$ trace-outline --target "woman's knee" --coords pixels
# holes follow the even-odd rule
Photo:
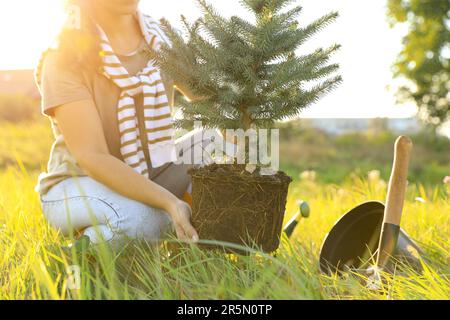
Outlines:
[[[198,166],[204,166],[213,163],[213,155],[216,144],[223,144],[223,138],[218,130],[211,130],[197,129],[190,132],[176,140],[176,145],[179,159],[177,164],[184,164]]]
[[[143,205],[143,207],[137,208],[129,211],[124,218],[122,226],[122,230],[129,238],[150,241],[158,241],[164,237],[171,229],[171,220],[167,213],[159,209]]]

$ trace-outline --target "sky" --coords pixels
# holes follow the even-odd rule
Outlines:
[[[343,118],[387,117],[398,118],[414,116],[417,110],[412,104],[395,105],[395,88],[399,81],[393,81],[391,67],[401,47],[401,40],[404,29],[400,27],[391,29],[386,22],[385,0],[298,0],[297,3],[303,7],[303,13],[298,17],[301,26],[331,11],[337,11],[341,14],[337,22],[327,28],[310,40],[300,49],[298,53],[308,53],[319,47],[327,47],[335,42],[342,45],[340,52],[334,56],[333,61],[339,63],[344,81],[339,88],[302,113],[302,117]],[[0,40],[2,44],[0,52],[0,70],[23,69],[33,68],[42,51],[49,45],[64,20],[63,0],[13,0],[15,1],[0,1]],[[184,15],[191,21],[200,15],[200,11],[194,0],[141,0],[141,10],[156,18],[164,17],[176,26],[180,27],[180,14]],[[250,20],[252,16],[240,6],[238,0],[209,0],[223,16],[238,15]]]

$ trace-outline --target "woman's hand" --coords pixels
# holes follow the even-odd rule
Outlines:
[[[177,236],[179,240],[191,242],[199,242],[199,237],[197,232],[194,228],[191,223],[191,219],[192,213],[190,206],[185,202],[177,199],[177,201],[172,202],[171,206],[167,211],[171,218],[174,225]]]

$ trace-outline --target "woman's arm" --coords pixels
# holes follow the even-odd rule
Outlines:
[[[165,189],[136,172],[126,164],[109,153],[100,118],[92,100],[84,100],[55,108],[53,114],[63,135],[68,148],[82,169],[91,177],[126,197],[165,211],[171,216],[179,240],[198,240],[198,235],[190,222],[191,211],[189,206]]]

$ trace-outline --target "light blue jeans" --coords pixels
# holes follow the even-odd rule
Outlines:
[[[172,229],[171,219],[166,212],[125,197],[119,194],[102,184],[87,176],[86,176],[69,178],[52,187],[47,194],[41,196],[41,203],[44,216],[51,226],[61,231],[65,235],[71,235],[82,230],[84,235],[88,236],[94,245],[105,241],[120,246],[130,239],[144,240],[150,242],[157,242],[168,234]],[[158,178],[162,181],[156,182],[163,186],[170,180],[174,190],[174,194],[179,193],[178,197],[189,187],[190,179],[187,174],[187,168],[182,165],[175,165]],[[185,154],[192,151],[195,144],[201,143],[202,150],[208,150],[212,140],[208,139],[195,140],[187,138],[177,141],[177,147],[178,151]],[[209,164],[210,154],[203,156],[203,165]]]
[[[128,238],[133,239],[141,239],[149,241],[157,241],[171,229],[171,221],[168,215],[163,211],[127,198],[115,192],[104,185],[89,177],[73,177],[60,182],[45,195],[40,198],[44,215],[51,226],[59,230],[65,235],[70,235],[77,231],[84,230],[83,234],[89,237],[92,243],[96,244],[105,241],[117,244],[121,243]]]

